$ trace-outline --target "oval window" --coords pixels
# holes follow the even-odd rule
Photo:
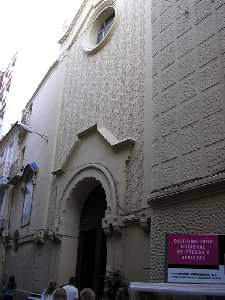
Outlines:
[[[116,15],[114,7],[110,6],[109,6],[99,13],[98,15],[93,22],[91,27],[87,34],[85,39],[84,50],[89,53],[94,53],[101,49],[109,39],[114,31]]]

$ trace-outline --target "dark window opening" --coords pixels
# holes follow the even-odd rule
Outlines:
[[[115,13],[114,13],[108,17],[104,22],[98,32],[97,39],[97,44],[98,44],[106,37],[112,26],[113,22],[115,18]]]

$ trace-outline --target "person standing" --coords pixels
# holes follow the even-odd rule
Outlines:
[[[79,296],[78,289],[75,287],[76,281],[75,277],[70,277],[69,282],[67,285],[63,286],[63,288],[65,291],[67,296],[67,300],[78,300]]]
[[[53,296],[53,300],[68,300],[65,289],[63,288],[58,288],[60,289],[56,289]]]
[[[84,288],[80,293],[80,296],[81,300],[95,300],[96,296],[95,293],[92,289],[88,288]]]
[[[6,285],[3,289],[3,299],[5,300],[9,300],[13,299],[13,297],[15,290],[17,286],[16,283],[15,278],[14,276],[10,276],[7,281]]]
[[[41,300],[51,300],[53,299],[53,295],[55,291],[57,285],[56,281],[54,281],[50,280],[48,284],[48,285],[47,289],[44,290],[41,297]]]

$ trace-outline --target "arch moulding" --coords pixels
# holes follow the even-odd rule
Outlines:
[[[106,234],[110,234],[114,232],[120,233],[120,229],[123,225],[122,219],[119,215],[118,208],[119,210],[119,204],[118,193],[115,179],[111,173],[103,164],[95,163],[88,163],[77,168],[66,185],[61,194],[57,207],[57,213],[56,230],[58,231],[62,222],[62,218],[66,209],[68,201],[72,198],[74,193],[80,184],[93,180],[101,184],[105,192],[107,205],[106,213],[102,223],[103,228]],[[79,199],[81,202],[82,200],[81,207],[86,199],[85,195],[83,198]],[[73,199],[77,201],[78,199]]]

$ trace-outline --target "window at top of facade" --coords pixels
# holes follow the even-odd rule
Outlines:
[[[112,26],[113,22],[115,18],[115,13],[114,13],[108,17],[104,22],[100,28],[98,32],[97,39],[97,44],[98,44],[102,41],[103,41],[105,37],[106,37]]]

